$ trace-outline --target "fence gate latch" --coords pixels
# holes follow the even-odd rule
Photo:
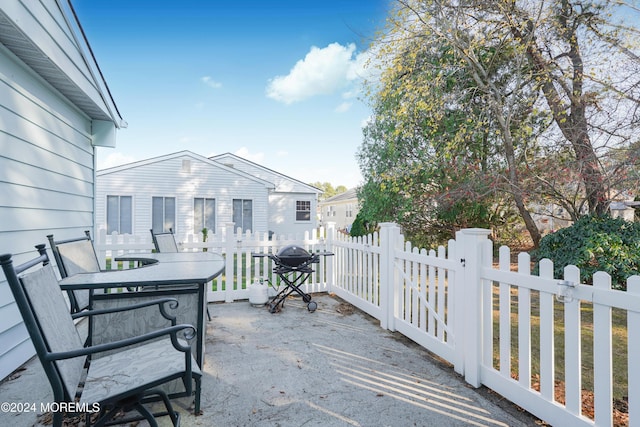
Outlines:
[[[462,265],[462,267],[465,267],[466,265],[466,259],[462,258],[461,257],[460,261]]]
[[[569,303],[573,301],[573,290],[577,287],[577,283],[570,281],[566,280],[562,280],[557,283],[558,287],[558,290],[556,294],[556,300],[565,303]]]

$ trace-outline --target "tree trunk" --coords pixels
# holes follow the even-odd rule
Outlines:
[[[463,43],[459,43],[454,39],[454,44],[465,58],[471,68],[471,72],[474,80],[477,84],[485,93],[491,109],[499,125],[502,135],[503,148],[508,169],[508,177],[509,191],[523,220],[535,247],[538,247],[542,236],[526,205],[524,193],[517,170],[518,165],[516,159],[514,142],[511,131],[511,117],[509,113],[505,113],[504,103],[501,92],[492,84],[491,79],[487,77],[488,74],[481,63],[472,53],[473,49],[466,49]]]
[[[560,21],[564,23],[564,37],[570,47],[568,54],[573,66],[573,74],[570,81],[571,87],[567,87],[563,81],[556,81],[559,87],[563,87],[569,99],[569,106],[564,102],[555,84],[552,69],[552,64],[545,60],[536,42],[533,23],[529,22],[527,34],[523,34],[517,26],[511,26],[511,30],[516,39],[526,43],[527,56],[532,67],[538,76],[542,78],[541,90],[553,115],[554,121],[564,136],[568,140],[572,147],[579,166],[579,171],[585,190],[585,195],[589,208],[589,212],[600,216],[606,214],[608,207],[608,200],[602,172],[599,167],[599,163],[588,133],[588,122],[586,118],[586,99],[583,92],[583,64],[578,43],[578,37],[574,29],[564,21]],[[567,2],[563,2],[563,9],[567,15],[566,8],[570,8]]]
[[[509,126],[502,116],[498,115],[498,120],[503,131],[503,140],[505,153],[505,157],[507,161],[509,178],[510,191],[519,212],[529,233],[535,248],[538,248],[542,236],[526,205],[523,194],[517,170],[514,145]]]

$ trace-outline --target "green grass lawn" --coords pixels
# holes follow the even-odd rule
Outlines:
[[[615,400],[620,400],[628,396],[627,331],[627,314],[625,310],[619,309],[612,309],[612,334],[613,396]],[[594,347],[593,336],[593,303],[581,301],[581,356],[582,390],[593,391],[594,365],[593,351]],[[564,330],[564,303],[555,301],[554,309],[555,381],[564,381],[565,372],[564,357],[565,351]],[[533,376],[540,373],[540,337],[539,292],[531,291],[531,371]],[[514,302],[511,312],[511,367],[514,377],[518,375],[518,307]],[[494,366],[499,367],[499,312],[496,308],[498,303],[498,287],[494,286]],[[517,301],[517,290],[512,287],[511,294],[512,302]]]

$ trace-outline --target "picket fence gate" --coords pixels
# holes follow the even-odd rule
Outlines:
[[[305,290],[309,292],[332,292],[380,321],[381,327],[404,335],[445,360],[474,387],[485,385],[550,424],[561,426],[613,426],[614,371],[626,371],[628,426],[640,425],[640,303],[640,276],[633,276],[627,280],[627,291],[612,290],[610,276],[603,272],[595,273],[592,286],[581,284],[579,268],[566,266],[563,278],[553,278],[553,263],[549,260],[539,261],[539,275],[532,275],[530,255],[523,253],[518,254],[517,268],[512,269],[510,248],[499,247],[498,263],[494,265],[494,249],[487,229],[467,229],[457,232],[456,239],[434,250],[417,249],[405,241],[398,226],[392,223],[382,223],[379,232],[355,239],[337,232],[332,225],[297,236],[269,236],[265,233],[242,233],[230,224],[217,236],[204,243],[190,235],[181,243],[183,251],[209,250],[225,255],[226,273],[212,282],[208,295],[209,301],[234,301],[248,298],[248,283],[261,279],[277,284],[268,258],[252,258],[251,253],[274,251],[293,242],[311,251],[331,251],[334,255],[322,259]],[[101,261],[124,253],[147,252],[154,248],[150,239],[137,239],[131,236],[107,235],[102,231],[96,237],[95,245]],[[613,330],[612,313],[614,309],[623,311],[627,318],[624,366],[613,366]],[[586,375],[592,379],[594,416],[589,417],[582,413],[583,379]],[[585,333],[592,334],[592,352],[582,352]],[[581,313],[585,307],[593,312],[592,320],[584,320]],[[563,339],[563,352],[556,351],[558,337]],[[557,393],[561,382],[565,393]]]

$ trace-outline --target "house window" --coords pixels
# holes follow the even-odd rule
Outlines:
[[[252,204],[252,200],[240,199],[233,199],[233,222],[235,223],[235,227],[241,227],[243,231],[252,230],[253,227],[252,222],[253,211]]]
[[[174,197],[152,197],[152,229],[154,233],[159,233],[168,232],[172,230],[175,232],[176,200]]]
[[[200,234],[203,228],[207,228],[208,232],[214,233],[216,229],[215,220],[215,199],[205,198],[194,198],[194,234]]]
[[[107,233],[111,233],[116,232],[120,234],[132,234],[132,196],[127,196],[107,195]]]
[[[296,221],[311,221],[311,201],[296,201]]]

